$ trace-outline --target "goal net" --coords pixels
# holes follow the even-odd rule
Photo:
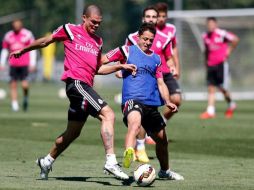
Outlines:
[[[170,11],[168,15],[170,17],[169,22],[176,24],[177,32],[178,44],[180,52],[181,67],[182,69],[180,83],[184,93],[183,93],[186,99],[200,100],[206,98],[206,75],[204,53],[203,54],[204,47],[201,35],[206,31],[206,18],[212,16],[217,18],[219,27],[235,33],[240,39],[240,41],[237,47],[233,52],[229,59],[230,76],[230,88],[235,99],[254,99],[254,21],[254,9],[235,9],[228,10],[214,10],[180,11]],[[223,97],[219,96],[220,100]]]

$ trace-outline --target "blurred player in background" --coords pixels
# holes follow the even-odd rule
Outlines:
[[[33,72],[35,70],[36,60],[36,51],[32,51],[24,54],[17,59],[13,58],[14,57],[9,58],[10,72],[9,70],[10,78],[10,82],[11,106],[13,111],[19,111],[18,95],[18,91],[17,89],[18,85],[18,81],[21,81],[21,85],[23,90],[23,110],[27,112],[28,106],[29,84],[28,80],[28,76],[29,72]],[[0,66],[0,70],[3,70],[6,64],[7,59],[10,53],[29,45],[34,41],[34,37],[31,31],[23,27],[23,24],[21,20],[17,19],[12,22],[12,30],[6,33],[3,40],[2,46]]]
[[[45,47],[50,44],[56,41],[63,41],[65,49],[64,72],[61,79],[66,82],[66,92],[70,102],[70,106],[68,112],[68,121],[67,128],[56,140],[48,155],[44,157],[39,158],[37,162],[41,170],[41,179],[47,179],[49,171],[50,171],[55,160],[79,135],[89,115],[95,117],[101,121],[101,135],[106,155],[106,162],[104,166],[104,171],[111,174],[120,179],[129,179],[128,175],[123,172],[118,164],[114,151],[114,124],[115,116],[113,111],[101,97],[92,89],[95,74],[108,74],[123,69],[131,69],[135,68],[130,65],[100,66],[102,47],[103,43],[101,38],[95,34],[102,21],[102,16],[101,9],[95,5],[90,5],[85,8],[83,14],[83,24],[78,25],[70,24],[66,24],[58,28],[52,35],[41,38],[37,40],[29,46],[18,51],[13,54],[16,58],[24,53],[31,50]],[[99,71],[101,67],[106,67],[103,72]]]
[[[180,75],[180,69],[179,56],[176,37],[176,29],[174,25],[169,23],[167,23],[168,15],[168,7],[166,3],[158,2],[155,6],[158,11],[157,31],[159,31],[167,35],[169,38],[171,42],[170,44],[172,49],[172,53],[171,58],[167,58],[167,64],[163,64],[163,75],[164,81],[169,89],[170,97],[171,102],[175,104],[179,107],[181,103],[181,91],[177,81],[179,79]],[[168,120],[172,117],[174,113],[170,112],[172,111],[166,107],[165,106],[164,112],[164,116],[166,120]]]
[[[200,119],[207,119],[215,117],[215,98],[216,86],[222,93],[227,103],[228,103],[228,107],[225,113],[225,118],[231,118],[236,108],[236,103],[232,99],[228,87],[229,67],[227,61],[233,50],[237,45],[240,39],[234,34],[225,30],[218,28],[217,21],[215,17],[208,17],[207,20],[207,32],[203,36],[205,47],[205,53],[207,74],[208,96],[208,101],[207,110],[200,115]]]
[[[123,161],[123,166],[129,168],[134,158],[134,149],[136,142],[136,137],[141,129],[141,125],[145,128],[146,132],[156,141],[156,154],[161,168],[158,174],[160,178],[164,178],[172,180],[183,180],[183,177],[179,174],[170,170],[168,158],[168,142],[165,128],[166,124],[158,111],[158,107],[164,104],[173,112],[177,112],[177,106],[170,102],[168,89],[164,82],[161,70],[161,58],[154,51],[150,50],[156,33],[155,25],[151,23],[143,23],[138,32],[138,39],[135,45],[128,46],[126,45],[111,51],[106,54],[106,62],[118,61],[136,65],[137,69],[136,73],[134,76],[128,71],[123,71],[122,74],[123,79],[122,96],[123,103],[122,108],[125,123],[128,128],[125,140],[125,149]]]

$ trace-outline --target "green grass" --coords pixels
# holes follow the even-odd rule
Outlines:
[[[141,189],[134,183],[124,183],[110,176],[103,174],[102,168],[104,164],[104,152],[99,132],[100,126],[97,120],[90,118],[84,128],[81,135],[59,158],[54,164],[53,170],[48,181],[39,181],[39,168],[34,164],[37,157],[47,154],[56,137],[65,129],[68,104],[67,99],[57,99],[57,92],[61,85],[49,84],[32,84],[30,108],[28,113],[19,112],[15,113],[11,112],[8,98],[0,101],[0,189],[112,189]],[[172,169],[182,174],[186,179],[180,182],[174,181],[156,180],[151,189],[196,190],[237,190],[242,189],[247,190],[254,189],[254,116],[253,101],[239,101],[237,111],[234,118],[229,120],[224,118],[223,114],[226,106],[222,101],[217,103],[217,119],[202,121],[198,119],[200,112],[204,110],[207,102],[184,102],[178,114],[169,122],[167,127],[168,137],[172,142],[169,147],[170,157],[170,162]],[[103,91],[99,90],[100,94],[107,100],[116,113],[115,140],[117,159],[121,163],[124,144],[124,138],[126,130],[122,122],[122,117],[119,106],[112,101],[115,90]],[[147,151],[151,159],[151,163],[158,172],[159,165],[155,155],[154,146],[147,146]],[[130,176],[138,163],[134,163],[130,169],[125,170]],[[2,88],[7,88],[6,84],[1,84]]]

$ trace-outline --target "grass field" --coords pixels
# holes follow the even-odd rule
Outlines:
[[[35,163],[36,158],[47,154],[56,137],[65,129],[68,104],[67,99],[61,99],[57,98],[57,92],[61,85],[39,83],[32,86],[30,108],[27,113],[20,112],[14,113],[10,110],[9,99],[0,100],[0,189],[90,189],[124,189],[128,188],[139,189],[131,180],[124,183],[104,174],[102,170],[104,163],[104,153],[99,131],[99,122],[93,118],[89,119],[81,135],[59,158],[54,164],[53,169],[48,181],[39,180],[39,169]],[[184,102],[178,114],[167,124],[168,138],[172,141],[169,146],[170,154],[170,162],[172,169],[182,174],[186,179],[180,182],[174,181],[156,180],[151,189],[192,190],[249,190],[254,189],[254,101],[240,101],[234,118],[229,120],[224,118],[223,113],[226,106],[222,101],[218,103],[217,118],[209,121],[201,121],[197,117],[206,106],[206,102]],[[114,90],[102,91],[98,90],[116,112],[115,141],[117,159],[121,163],[124,144],[124,137],[126,130],[122,122],[122,117],[119,106],[112,102]],[[159,166],[155,156],[154,147],[150,145],[147,149],[152,164],[158,172]],[[138,163],[134,163],[131,168],[125,171],[130,175]],[[6,84],[0,84],[1,88],[7,88]]]

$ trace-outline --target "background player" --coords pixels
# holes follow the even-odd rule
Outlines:
[[[174,25],[169,23],[167,23],[168,15],[168,5],[165,3],[160,2],[155,5],[155,6],[158,12],[158,20],[156,25],[157,31],[159,31],[167,35],[170,39],[170,44],[173,50],[169,52],[172,53],[170,60],[168,57],[167,64],[163,64],[163,75],[164,81],[169,89],[170,97],[171,102],[175,104],[179,107],[181,103],[181,91],[179,86],[176,80],[178,80],[180,76],[180,66],[178,50],[176,36],[176,29]],[[166,120],[170,119],[174,113],[170,112],[172,111],[166,107],[165,106],[164,112],[163,114]]]
[[[158,106],[162,105],[161,97],[162,97],[166,105],[173,112],[177,112],[177,106],[170,102],[168,90],[164,82],[160,66],[161,64],[160,57],[151,50],[150,50],[155,36],[156,30],[154,25],[149,23],[143,23],[138,32],[138,40],[136,45],[129,46],[125,46],[116,49],[106,54],[105,62],[120,61],[129,64],[133,64],[137,66],[137,71],[135,77],[128,71],[123,71],[122,104],[122,108],[124,116],[124,121],[128,128],[125,140],[125,147],[126,149],[124,153],[123,166],[128,168],[133,160],[134,154],[134,149],[136,142],[136,138],[142,125],[148,133],[156,142],[156,154],[160,163],[161,169],[158,174],[160,178],[165,178],[173,180],[181,180],[185,179],[181,175],[174,172],[169,169],[168,154],[168,143],[165,128],[166,124],[164,123],[163,119],[158,111]]]
[[[48,174],[56,158],[79,136],[88,116],[91,115],[97,118],[101,121],[101,135],[106,155],[106,163],[104,167],[105,171],[112,174],[118,178],[123,179],[128,179],[129,177],[123,172],[119,166],[114,153],[114,122],[115,118],[113,110],[106,103],[92,88],[93,84],[94,76],[96,73],[103,74],[111,73],[121,69],[128,69],[132,70],[136,68],[129,65],[101,66],[106,67],[102,73],[100,70],[101,65],[100,63],[101,59],[102,39],[94,34],[102,21],[102,16],[101,9],[95,5],[90,5],[85,8],[83,14],[83,24],[81,25],[66,24],[58,28],[52,35],[41,38],[37,40],[29,46],[26,47],[12,54],[16,57],[20,57],[22,54],[34,49],[42,48],[56,41],[63,41],[65,48],[64,72],[61,79],[66,82],[66,93],[70,102],[70,106],[68,112],[68,120],[67,129],[57,138],[48,155],[37,160],[37,163],[41,170],[41,179],[48,179]]]
[[[18,97],[18,93],[17,89],[18,85],[18,81],[21,81],[21,85],[23,90],[23,110],[27,112],[28,106],[28,100],[29,88],[28,75],[29,71],[31,72],[35,70],[36,58],[36,51],[31,51],[30,53],[26,53],[17,59],[13,58],[9,58],[10,72],[9,70],[10,78],[10,85],[11,103],[11,107],[13,111],[19,111]],[[3,70],[6,64],[6,61],[9,54],[10,53],[22,48],[30,44],[34,41],[34,37],[31,31],[23,27],[23,24],[21,20],[17,19],[12,22],[12,30],[6,33],[3,40],[2,46],[0,66],[0,70]]]
[[[218,28],[217,21],[215,17],[208,17],[207,20],[207,32],[203,36],[205,47],[205,53],[207,74],[208,94],[208,101],[207,110],[200,115],[200,119],[207,119],[215,117],[215,98],[216,86],[222,93],[227,103],[228,103],[228,107],[225,113],[225,118],[231,118],[235,109],[236,109],[236,104],[232,100],[230,93],[228,89],[228,80],[229,70],[227,60],[230,55],[239,42],[239,38],[234,34],[225,30]]]

